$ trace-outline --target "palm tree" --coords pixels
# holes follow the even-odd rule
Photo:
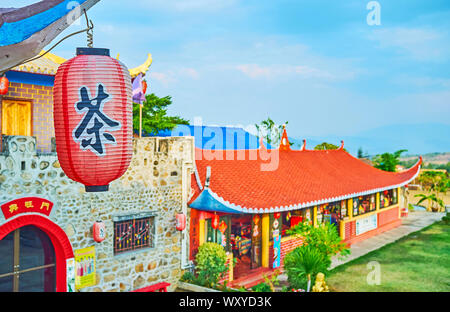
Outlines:
[[[325,272],[330,265],[330,261],[326,255],[315,247],[310,245],[302,245],[304,246],[298,247],[286,255],[284,261],[284,267],[286,271],[290,285],[296,288],[302,288],[306,279],[307,285],[307,292],[309,292],[311,287],[311,276],[321,272]]]
[[[445,206],[443,200],[438,198],[435,194],[428,195],[424,194],[417,194],[413,196],[416,197],[421,197],[421,198],[417,203],[416,205],[418,205],[423,202],[423,201],[428,200],[429,204],[428,208],[427,206],[427,211],[431,211],[436,210],[439,212],[445,209]]]
[[[419,183],[421,184],[424,190],[432,194],[429,195],[425,194],[418,194],[414,196],[421,198],[417,204],[418,205],[424,201],[428,199],[429,205],[427,208],[428,211],[435,210],[439,212],[445,209],[445,205],[443,201],[439,196],[439,194],[445,194],[450,187],[450,180],[445,173],[436,171],[426,171],[422,172],[418,178]]]
[[[277,125],[269,116],[266,120],[262,120],[260,124],[255,124],[255,126],[258,132],[258,136],[262,136],[267,143],[268,144],[273,147],[278,145],[281,139],[282,134],[283,130],[283,125]],[[285,125],[289,124],[286,120]]]

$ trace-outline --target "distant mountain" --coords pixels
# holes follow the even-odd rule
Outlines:
[[[307,137],[306,145],[307,149],[312,149],[318,144],[325,142],[331,143],[339,146],[341,140],[344,140],[344,147],[352,154],[356,156],[360,146],[365,154],[374,155],[389,152],[391,153],[404,148],[408,150],[405,154],[413,155],[438,152],[450,152],[450,125],[431,123],[423,123],[425,124],[391,125],[376,128],[358,133],[352,136],[334,136],[336,135]],[[299,149],[302,144],[302,139],[296,138],[290,138],[290,141],[295,143],[294,149]]]

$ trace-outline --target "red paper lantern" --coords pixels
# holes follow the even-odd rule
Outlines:
[[[77,48],[77,56],[60,65],[56,74],[53,91],[54,101],[54,117],[55,135],[58,158],[62,169],[70,179],[84,184],[87,192],[107,191],[110,182],[117,179],[124,174],[128,167],[132,156],[132,96],[131,79],[128,69],[119,61],[110,57],[108,49],[85,48]]]
[[[0,95],[4,95],[8,93],[9,85],[9,80],[5,77],[4,76],[0,78]]]
[[[105,225],[102,221],[96,221],[93,226],[93,237],[95,241],[99,243],[103,241],[104,240],[106,236],[106,232]]]
[[[176,215],[176,229],[179,231],[183,231],[185,229],[186,225],[186,215],[180,213]]]
[[[219,217],[218,215],[214,215],[212,218],[212,220],[211,224],[213,229],[217,229],[219,225]]]

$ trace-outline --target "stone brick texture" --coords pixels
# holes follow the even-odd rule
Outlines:
[[[133,144],[133,157],[129,168],[123,176],[110,184],[109,192],[86,193],[83,185],[68,178],[60,167],[56,153],[42,154],[36,152],[36,141],[35,137],[17,136],[4,136],[6,150],[0,153],[0,204],[22,197],[35,196],[45,198],[53,202],[54,206],[49,218],[67,233],[73,250],[95,246],[97,282],[95,286],[79,289],[80,292],[102,291],[123,292],[131,291],[164,281],[172,284],[167,291],[173,291],[183,273],[182,262],[182,233],[175,228],[176,214],[182,211],[182,192],[190,192],[190,178],[183,182],[181,173],[186,162],[192,164],[194,144],[192,137],[156,138],[134,139]],[[142,212],[155,212],[155,247],[126,252],[115,255],[113,248],[114,224],[112,219],[116,216],[130,215]],[[96,220],[102,220],[106,226],[106,239],[100,243],[94,242],[92,234],[92,226]],[[0,226],[6,221],[0,211]],[[162,141],[165,147],[162,153],[159,146]]]

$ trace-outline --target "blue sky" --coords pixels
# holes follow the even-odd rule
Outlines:
[[[307,1],[269,0],[177,0],[132,1],[102,0],[87,13],[94,23],[94,46],[111,48],[112,57],[120,53],[120,59],[129,67],[134,67],[145,61],[147,53],[152,53],[153,63],[146,77],[150,91],[160,96],[172,95],[174,102],[168,113],[179,115],[192,121],[198,116],[207,124],[248,126],[270,117],[280,124],[287,120],[289,135],[295,137],[327,135],[350,135],[381,126],[395,124],[434,122],[450,125],[450,0],[380,0],[381,12],[381,26],[369,26],[366,20],[368,0],[311,0]],[[85,46],[85,35],[79,35],[68,40],[53,51],[57,54],[67,58],[74,56],[76,46]],[[35,1],[2,1],[2,7],[26,5]],[[80,29],[85,26],[82,19],[80,24],[71,26],[63,35]]]

